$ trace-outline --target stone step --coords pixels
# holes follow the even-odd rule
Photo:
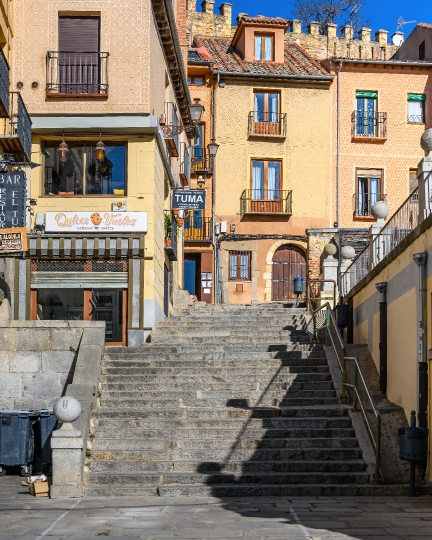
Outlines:
[[[323,345],[319,344],[303,343],[263,344],[258,344],[244,343],[240,345],[237,343],[232,344],[228,343],[222,344],[215,343],[211,345],[211,349],[208,345],[195,343],[185,344],[157,344],[149,342],[144,344],[142,348],[129,348],[107,347],[105,356],[113,358],[129,357],[132,355],[144,355],[151,354],[168,355],[172,354],[182,356],[190,354],[202,354],[210,352],[213,354],[219,353],[240,355],[249,353],[266,352],[281,353],[291,351],[324,351]]]
[[[213,335],[205,337],[201,335],[193,338],[189,336],[156,335],[151,337],[151,343],[163,344],[166,343],[172,345],[178,345],[191,343],[196,344],[205,344],[208,346],[212,344],[237,344],[242,343],[257,344],[261,345],[269,343],[277,345],[282,345],[288,343],[309,343],[309,338],[306,336],[296,336],[292,335],[282,336],[278,335],[274,336],[261,336],[258,334],[250,334],[243,336],[226,335],[222,336]]]
[[[133,473],[146,472],[150,473],[171,472],[199,472],[204,474],[215,472],[226,473],[273,472],[361,472],[365,470],[365,462],[361,459],[346,461],[327,461],[323,460],[311,461],[282,461],[272,462],[258,461],[236,462],[230,461],[226,463],[191,461],[176,461],[174,464],[172,460],[164,461],[88,461],[86,465],[91,472],[126,473]]]
[[[302,472],[288,473],[273,472],[269,474],[258,473],[240,474],[226,474],[214,473],[205,475],[190,473],[165,473],[157,475],[151,474],[91,473],[91,485],[136,485],[159,484],[160,487],[174,485],[200,485],[223,484],[249,485],[253,484],[257,485],[304,484],[333,484],[337,485],[356,484],[367,484],[369,479],[369,474],[362,472],[346,472],[342,473],[332,472],[321,473],[317,472]]]
[[[178,337],[187,339],[193,343],[197,338],[205,340],[208,338],[215,338],[235,337],[247,340],[250,338],[259,338],[269,342],[275,338],[281,338],[289,340],[294,337],[306,338],[309,343],[308,335],[305,330],[295,330],[291,328],[286,329],[280,328],[270,328],[266,331],[259,327],[259,330],[251,328],[240,329],[228,327],[226,329],[214,328],[216,329],[202,328],[197,331],[191,331],[187,329],[181,330],[174,330],[171,328],[158,328],[151,332],[151,342],[157,342],[154,337],[171,337],[175,341]]]
[[[242,353],[218,352],[208,351],[205,353],[189,353],[186,359],[189,361],[205,361],[228,360],[234,360],[238,362],[246,363],[254,361],[264,363],[275,359],[279,360],[297,358],[297,359],[318,358],[325,358],[325,354],[323,350],[315,351],[292,350],[284,352],[252,352]],[[171,360],[177,356],[173,353],[165,354],[150,354],[141,353],[132,355],[114,356],[105,355],[104,360],[104,364],[113,367],[123,367],[137,365],[142,365],[157,360],[164,361]]]

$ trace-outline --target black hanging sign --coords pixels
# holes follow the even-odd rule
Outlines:
[[[24,171],[8,171],[6,172],[0,172],[0,229],[9,228],[21,227],[25,226],[26,210],[26,178]]]
[[[206,190],[198,190],[194,189],[192,190],[174,189],[172,195],[172,209],[195,210],[205,210],[206,206]]]

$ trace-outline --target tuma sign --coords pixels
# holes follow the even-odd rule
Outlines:
[[[5,253],[24,252],[28,250],[27,243],[27,236],[25,226],[20,228],[16,228],[0,229],[0,254]]]
[[[117,233],[128,232],[145,233],[148,229],[148,217],[147,212],[102,212],[46,212],[46,219],[45,232],[80,232],[99,233],[112,232]]]
[[[14,171],[10,172],[0,172],[0,229],[25,226],[26,206],[26,179],[24,171]]]
[[[172,209],[195,210],[205,210],[206,206],[206,190],[173,190],[172,199]]]

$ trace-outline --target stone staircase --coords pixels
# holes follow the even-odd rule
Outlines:
[[[305,329],[305,311],[285,304],[261,304],[249,306],[194,306],[162,321],[151,337],[151,342],[141,349],[110,348],[105,355],[98,408],[93,413],[89,456],[86,461],[85,489],[87,495],[236,496],[275,495],[300,496],[372,494],[365,463],[346,407],[339,404],[322,346],[310,344]]]

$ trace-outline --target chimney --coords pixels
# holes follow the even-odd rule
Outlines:
[[[362,27],[360,31],[360,40],[365,41],[370,41],[371,29],[366,27]]]
[[[388,31],[379,29],[375,34],[375,38],[377,42],[378,42],[380,46],[384,46],[387,45],[387,41]]]
[[[312,22],[310,22],[308,26],[308,30],[309,34],[314,35],[319,35],[319,23],[314,21]]]
[[[326,25],[326,28],[325,35],[330,38],[336,38],[337,26],[337,24],[331,23],[330,23]]]
[[[196,0],[187,0],[186,5],[187,12],[188,11],[196,12]]]
[[[220,15],[225,19],[225,24],[229,25],[231,28],[232,20],[232,10],[233,4],[223,2],[219,8]]]
[[[344,39],[348,40],[352,40],[354,37],[354,30],[353,26],[347,25],[346,25],[342,27],[341,32],[341,37]]]
[[[214,0],[203,0],[203,2],[201,4],[202,8],[202,12],[208,14],[213,14],[214,6]]]
[[[290,27],[290,31],[293,33],[301,33],[302,31],[302,24],[300,20],[295,19],[291,21]]]

